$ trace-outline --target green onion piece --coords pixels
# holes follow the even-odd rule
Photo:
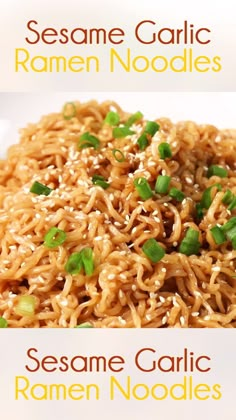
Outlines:
[[[222,199],[222,202],[225,204],[230,204],[234,197],[233,193],[228,189],[227,189]]]
[[[181,243],[179,248],[179,252],[188,256],[192,255],[196,255],[199,253],[200,245],[201,245],[198,239],[199,239],[199,233],[197,230],[190,228],[189,228],[184,238]]]
[[[225,169],[216,165],[211,165],[208,169],[207,173],[207,177],[210,178],[212,176],[218,176],[222,178],[223,178],[227,177],[228,173],[229,172]]]
[[[118,125],[120,121],[120,117],[118,113],[116,112],[111,111],[109,112],[108,112],[105,118],[104,122],[111,126],[114,126]]]
[[[200,204],[202,208],[208,209],[210,206],[212,202],[212,191],[213,187],[216,187],[218,191],[220,191],[222,190],[222,186],[218,183],[215,183],[217,184],[213,184],[210,188],[209,186],[203,193],[202,198]]]
[[[219,226],[214,226],[214,227],[210,229],[212,236],[214,240],[217,245],[223,244],[226,240],[225,234]]]
[[[139,177],[141,178],[136,178],[134,181],[134,185],[139,195],[142,200],[146,200],[152,197],[153,195],[153,193],[150,186],[148,182],[144,177]]]
[[[75,252],[70,255],[65,265],[65,271],[70,274],[79,274],[82,268],[82,257],[80,252]]]
[[[171,188],[169,192],[169,196],[180,202],[182,202],[184,200],[185,196],[185,194],[180,190],[176,188]]]
[[[228,222],[221,227],[221,228],[225,233],[230,230],[234,227],[236,226],[236,217],[232,217]]]
[[[66,239],[66,232],[56,227],[51,227],[44,237],[44,244],[49,248],[54,248],[64,243]]]
[[[132,126],[132,125],[138,121],[143,118],[143,114],[139,111],[138,111],[131,116],[129,118],[125,124],[128,127]]]
[[[2,317],[0,317],[0,328],[7,328],[8,327],[8,323],[6,319]]]
[[[203,209],[200,203],[197,203],[195,207],[196,211],[196,217],[199,222],[203,217],[204,215],[203,213]]]
[[[172,152],[169,144],[167,143],[161,143],[160,145],[159,143],[158,149],[160,156],[161,159],[171,158],[172,156]]]
[[[149,144],[149,142],[146,134],[144,133],[138,138],[137,143],[138,145],[140,150],[145,150],[146,148]]]
[[[76,116],[76,107],[74,103],[73,102],[69,102],[65,104],[63,110],[63,116],[65,120],[69,120]]]
[[[114,138],[121,138],[131,135],[135,134],[135,132],[131,130],[130,129],[129,127],[125,126],[121,127],[118,127],[114,128],[112,133]]]
[[[113,155],[116,160],[121,163],[125,161],[125,157],[122,151],[118,149],[113,149],[112,152]]]
[[[93,325],[88,322],[86,322],[81,324],[80,324],[74,327],[75,328],[94,328]]]
[[[81,255],[82,261],[86,275],[90,276],[93,274],[94,270],[93,253],[91,248],[87,247],[83,249],[82,248]]]
[[[236,198],[234,195],[233,198],[228,207],[228,210],[231,211],[236,208]]]
[[[232,241],[232,240],[236,235],[236,226],[233,227],[229,230],[226,231],[226,235],[228,239]]]
[[[157,178],[155,186],[155,191],[160,194],[166,194],[168,191],[169,186],[171,179],[171,177],[166,175],[159,175]]]
[[[92,180],[93,184],[101,187],[104,189],[106,189],[111,185],[107,182],[106,182],[104,177],[100,175],[95,174],[92,178]]]
[[[78,148],[81,149],[87,148],[91,147],[95,149],[98,149],[100,145],[100,142],[98,138],[92,135],[88,132],[82,134],[77,144]]]
[[[233,249],[236,249],[236,237],[235,235],[232,239],[232,245]],[[233,277],[235,277],[234,275]]]
[[[144,253],[153,263],[157,263],[159,261],[164,257],[165,253],[165,251],[158,243],[154,238],[151,238],[146,241],[142,247],[142,249]]]
[[[31,192],[38,195],[43,195],[47,196],[53,191],[52,189],[37,181],[35,181],[32,185],[30,189],[30,193]]]
[[[21,296],[19,299],[18,303],[15,308],[15,312],[17,315],[24,316],[33,316],[35,312],[35,298],[32,296],[30,295],[26,295],[28,296]]]
[[[157,123],[153,121],[148,121],[145,128],[144,133],[151,135],[153,137],[158,130],[160,129],[160,125]]]

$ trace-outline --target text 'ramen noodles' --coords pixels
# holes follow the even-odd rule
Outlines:
[[[141,111],[129,115],[115,103],[107,101],[101,104],[92,101],[87,103],[67,103],[61,112],[43,117],[38,124],[31,124],[21,132],[20,143],[9,148],[7,159],[0,162],[0,233],[1,245],[0,268],[0,327],[70,328],[77,327],[118,328],[174,328],[205,328],[236,327],[236,197],[236,136],[232,129],[221,131],[210,125],[198,125],[190,121],[174,124],[164,117],[154,121],[145,121]]]

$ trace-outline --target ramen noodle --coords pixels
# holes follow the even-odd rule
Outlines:
[[[0,231],[1,245],[0,268],[0,325],[12,328],[73,328],[77,326],[103,328],[236,328],[236,217],[236,175],[236,133],[232,130],[220,130],[210,125],[199,125],[189,121],[173,124],[169,119],[161,118],[154,121],[146,121],[140,112],[128,115],[116,103],[109,101],[99,104],[95,101],[67,103],[61,112],[45,116],[36,124],[31,124],[22,130],[19,144],[9,147],[6,160],[0,161]]]

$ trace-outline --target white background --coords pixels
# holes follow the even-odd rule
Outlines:
[[[235,336],[234,331],[227,329],[204,329],[200,330],[158,329],[129,330],[107,329],[82,330],[77,329],[59,330],[55,329],[45,330],[18,329],[14,330],[1,330],[0,363],[0,396],[1,416],[7,420],[129,420],[235,420],[235,377],[236,373],[235,354]],[[142,401],[132,398],[128,401],[118,391],[113,402],[109,396],[109,379],[113,374],[121,384],[125,387],[126,377],[130,375],[132,386],[142,382],[150,387],[157,383],[162,383],[169,387],[175,384],[183,382],[184,372],[176,373],[163,373],[158,370],[148,373],[143,373],[135,367],[134,359],[137,352],[144,347],[154,348],[155,353],[147,353],[142,359],[147,368],[154,361],[165,355],[182,357],[185,347],[194,353],[195,358],[201,355],[207,355],[212,359],[208,366],[212,369],[207,373],[187,372],[187,376],[192,375],[194,385],[201,383],[208,384],[211,388],[213,384],[221,384],[222,399],[218,400],[208,399],[204,401],[200,401],[194,398],[190,400],[175,401],[170,398],[160,401],[154,399],[150,397]],[[88,356],[104,356],[108,358],[114,355],[121,355],[125,360],[125,368],[121,373],[104,372],[81,373],[67,372],[44,373],[41,369],[36,373],[30,373],[24,368],[27,363],[31,368],[36,365],[26,355],[27,350],[33,347],[38,350],[37,357],[41,360],[44,356],[51,355],[58,357],[65,356],[71,358],[77,355]],[[98,384],[101,390],[99,402],[94,399],[88,401],[84,399],[79,401],[67,400],[40,401],[20,399],[15,401],[15,376],[26,376],[30,381],[32,386],[37,383],[50,384],[64,383],[68,386],[77,383],[86,384],[93,383]]]
[[[52,0],[2,0],[0,19],[1,34],[0,39],[0,90],[5,91],[62,91],[66,90],[95,91],[111,91],[115,89],[119,91],[236,91],[236,80],[235,76],[236,64],[235,45],[236,41],[235,8],[235,0],[199,0],[195,1],[183,0],[121,0],[117,1],[107,0],[68,0],[64,1]],[[120,27],[125,31],[126,35],[124,43],[115,47],[124,60],[127,48],[131,48],[132,58],[142,55],[151,58],[162,55],[169,58],[181,55],[185,45],[163,45],[158,42],[153,44],[143,45],[136,40],[134,34],[135,26],[142,20],[153,20],[156,24],[154,33],[165,27],[181,29],[185,19],[196,28],[207,27],[211,30],[211,43],[206,45],[194,44],[193,49],[194,57],[205,55],[211,57],[220,56],[222,63],[222,71],[216,73],[211,71],[205,73],[191,72],[175,73],[171,71],[156,73],[150,70],[144,73],[131,72],[127,74],[120,66],[116,66],[116,71],[111,73],[109,67],[109,51],[113,44],[99,45],[76,45],[71,43],[64,45],[59,44],[47,45],[41,43],[33,45],[26,44],[25,38],[30,35],[26,25],[29,20],[36,20],[41,33],[46,27],[52,27],[58,30],[63,27],[72,30],[77,27],[88,28],[104,28],[108,30],[115,27]],[[89,56],[99,56],[101,65],[99,73],[88,73],[84,72],[76,73],[69,72],[51,73],[15,72],[15,48],[26,48],[32,56]],[[145,36],[150,34],[149,28],[145,28]],[[190,43],[187,48],[191,47]]]

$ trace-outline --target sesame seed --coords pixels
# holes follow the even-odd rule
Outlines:
[[[157,293],[150,292],[149,296],[150,296],[151,299],[155,299],[157,297]]]
[[[162,319],[162,323],[163,325],[166,324],[167,320],[167,316],[164,316]]]
[[[145,316],[146,320],[150,321],[152,318],[151,314],[146,314]]]
[[[95,241],[99,241],[103,239],[102,236],[98,236],[94,238]]]
[[[177,302],[176,297],[173,297],[173,306],[178,307],[180,307],[179,303]]]
[[[176,240],[175,243],[174,241],[172,245],[175,247],[179,246],[178,245],[178,242]]]
[[[136,291],[137,289],[136,285],[132,285],[131,288],[133,291]]]
[[[126,324],[126,320],[125,320],[120,316],[118,316],[118,319],[121,324],[125,325]]]
[[[216,272],[220,272],[221,271],[221,267],[217,266],[213,266],[215,267],[212,267],[212,271]]]
[[[185,320],[183,316],[181,316],[180,319],[180,324],[183,326],[185,324]]]
[[[205,321],[209,321],[210,320],[210,316],[208,315],[204,317],[204,319]]]
[[[189,177],[186,177],[185,179],[187,184],[193,184],[193,180]]]
[[[159,298],[160,302],[164,303],[166,300],[163,296],[160,296]]]
[[[155,282],[154,282],[156,286],[160,286],[160,284],[161,284],[159,280],[155,280]]]
[[[167,271],[165,267],[164,267],[160,270],[165,273]]]
[[[112,280],[115,279],[116,275],[115,277],[115,274],[109,274],[108,276],[108,280]]]
[[[199,312],[192,312],[191,315],[193,317],[197,317],[199,314]]]

